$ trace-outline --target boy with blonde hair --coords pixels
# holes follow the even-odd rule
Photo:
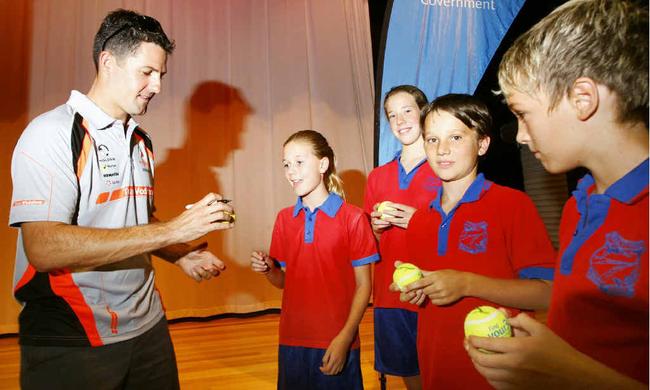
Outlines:
[[[561,6],[519,38],[504,56],[499,69],[499,83],[509,107],[518,119],[517,142],[527,145],[550,173],[562,173],[578,167],[586,167],[591,172],[582,179],[564,209],[560,229],[560,247],[548,317],[548,327],[523,314],[510,319],[516,337],[503,339],[469,337],[465,345],[478,371],[496,388],[524,387],[528,388],[551,387],[625,388],[648,387],[648,15],[647,10],[627,1],[599,0],[573,0]],[[478,348],[501,352],[496,354],[484,354]]]

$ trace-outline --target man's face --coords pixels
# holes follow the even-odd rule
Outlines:
[[[110,84],[114,103],[120,111],[129,116],[141,115],[146,113],[148,104],[161,89],[162,78],[166,72],[166,64],[167,54],[160,46],[149,42],[142,42],[135,52],[118,59],[111,75]]]
[[[509,107],[516,117],[518,123],[517,142],[526,145],[549,173],[561,173],[580,166],[579,153],[581,149],[579,133],[574,127],[576,118],[568,99],[566,96],[549,112],[550,103],[548,97],[540,92],[533,96],[519,91],[514,91],[506,97]]]

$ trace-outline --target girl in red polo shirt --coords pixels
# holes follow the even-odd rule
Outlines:
[[[442,189],[428,207],[415,211],[407,230],[408,260],[423,268],[424,278],[409,285],[401,298],[421,306],[418,316],[418,357],[423,389],[473,388],[490,388],[488,382],[475,370],[463,346],[464,335],[463,326],[465,315],[477,306],[485,305],[524,309],[547,308],[550,298],[551,284],[542,279],[552,279],[555,253],[542,222],[532,201],[522,192],[492,183],[477,172],[478,158],[486,154],[490,141],[488,133],[491,123],[491,117],[484,103],[470,95],[451,94],[437,98],[422,110],[424,143],[428,162],[442,182]],[[393,284],[391,290],[400,291]]]
[[[293,134],[283,145],[283,163],[285,176],[298,198],[296,205],[282,209],[278,214],[273,231],[270,254],[254,250],[251,256],[251,268],[256,272],[265,274],[270,283],[284,290],[283,294],[279,336],[279,358],[278,389],[299,389],[320,388],[363,389],[360,361],[358,327],[368,303],[371,289],[369,264],[378,260],[374,236],[364,212],[357,207],[344,202],[341,179],[336,175],[334,152],[322,134],[312,130],[304,130]]]
[[[375,370],[381,373],[402,377],[407,389],[414,390],[421,388],[419,374],[416,345],[417,325],[417,307],[400,301],[399,296],[390,292],[388,288],[392,281],[395,261],[404,259],[406,240],[406,229],[415,210],[427,206],[436,194],[440,181],[427,163],[423,145],[420,122],[420,111],[428,102],[424,93],[413,85],[399,85],[387,92],[384,99],[384,111],[393,135],[403,145],[391,161],[376,168],[369,174],[364,199],[364,209],[371,217],[371,225],[378,239],[381,260],[374,264],[373,281],[373,301],[375,352]],[[391,210],[379,212],[378,208],[381,203],[386,201]]]

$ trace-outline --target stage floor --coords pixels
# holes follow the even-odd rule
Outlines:
[[[279,314],[264,314],[259,316],[244,318],[224,318],[207,321],[186,321],[170,324],[170,329],[175,348],[178,364],[181,389],[276,389],[278,328]],[[360,326],[361,348],[361,361],[365,390],[381,389],[377,374],[373,369],[374,355],[372,308],[368,308]],[[0,389],[18,389],[19,351],[16,337],[2,337],[0,341]],[[402,382],[398,378],[388,377],[387,389],[404,389]]]

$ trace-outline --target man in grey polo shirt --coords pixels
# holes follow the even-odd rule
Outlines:
[[[166,71],[166,61],[174,46],[155,19],[126,10],[118,10],[107,15],[95,37],[93,52],[97,73],[87,96],[73,90],[67,103],[34,119],[23,132],[14,151],[12,163],[13,193],[9,224],[19,228],[14,279],[14,294],[24,305],[19,318],[21,353],[21,388],[179,388],[175,357],[159,295],[155,289],[150,254],[155,254],[178,265],[187,275],[199,281],[218,275],[225,267],[220,260],[202,246],[193,248],[185,244],[212,231],[231,228],[233,209],[212,192],[169,222],[159,222],[153,217],[154,165],[151,141],[132,116],[145,114],[149,101],[161,90],[161,80]]]

